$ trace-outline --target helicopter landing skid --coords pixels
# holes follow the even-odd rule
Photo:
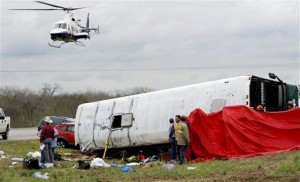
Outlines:
[[[50,47],[59,48],[64,44],[67,42],[64,42],[57,46],[58,45],[54,45],[55,41],[51,44],[49,42],[48,44]]]
[[[47,44],[51,47],[58,48],[60,48],[63,44],[68,43],[70,42],[63,42],[59,45],[54,45],[55,41],[51,44],[49,43]],[[75,41],[75,44],[79,46],[85,47],[85,46],[82,42],[78,41]]]
[[[79,46],[85,47],[85,46],[82,42],[78,41],[75,41],[75,44]]]

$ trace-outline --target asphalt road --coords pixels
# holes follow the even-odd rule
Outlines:
[[[37,132],[37,128],[11,128],[10,132],[9,133],[8,140],[3,140],[1,136],[0,137],[0,143],[2,142],[9,141],[26,140],[33,140],[38,139]]]

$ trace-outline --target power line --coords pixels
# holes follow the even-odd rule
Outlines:
[[[217,66],[213,66],[193,67],[183,67],[163,68],[114,68],[107,69],[109,68],[97,69],[70,69],[66,70],[62,69],[52,69],[22,70],[6,69],[8,70],[0,70],[0,72],[9,73],[40,73],[47,72],[51,73],[58,72],[56,73],[65,72],[116,72],[127,72],[148,71],[168,71],[189,70],[195,70],[224,69],[228,69],[249,68],[277,68],[296,67],[299,65],[297,64],[266,64],[262,65],[233,65]]]

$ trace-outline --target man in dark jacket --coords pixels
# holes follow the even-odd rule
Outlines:
[[[176,141],[175,134],[174,123],[174,119],[172,118],[169,119],[170,124],[169,129],[169,140],[171,148],[170,155],[170,160],[176,160]]]
[[[52,121],[48,116],[45,120],[46,123],[45,124],[42,129],[40,137],[41,151],[42,149],[41,158],[41,163],[53,163],[54,159],[54,156],[52,150],[52,141],[54,138],[54,128],[49,124],[53,122]]]

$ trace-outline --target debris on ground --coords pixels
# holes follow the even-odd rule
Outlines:
[[[90,163],[86,161],[82,160],[79,160],[78,162],[79,166],[78,169],[90,169],[91,167]],[[76,168],[76,165],[75,166]]]
[[[52,163],[45,163],[46,168],[53,168],[54,166],[54,164]]]
[[[105,161],[101,158],[95,158],[95,159],[91,161],[91,166],[92,168],[101,167],[110,167],[110,165],[104,162]]]
[[[146,163],[144,167],[142,168],[149,168],[153,167],[153,164],[151,163]]]
[[[9,167],[9,168],[13,168],[15,164],[19,163],[17,162],[12,162],[10,166]]]
[[[41,158],[41,153],[37,151],[33,152],[29,152],[27,155],[27,157],[34,158]]]
[[[116,168],[114,167],[118,167],[118,165],[116,164],[111,164],[111,167]]]
[[[121,171],[124,172],[132,172],[134,170],[130,167],[125,166],[121,168]]]
[[[23,163],[23,168],[26,169],[40,169],[40,167],[38,159],[34,158],[24,158]]]
[[[128,162],[138,162],[138,158],[134,155],[128,158],[127,159]]]
[[[24,158],[12,158],[11,161],[14,162],[23,162],[24,160]]]
[[[39,163],[40,168],[42,169],[46,169],[46,167],[45,163]]]
[[[158,157],[155,155],[152,156],[147,158],[142,162],[146,163],[158,161]]]
[[[4,159],[9,158],[11,157],[9,155],[5,155],[4,151],[0,151],[0,159]]]
[[[141,164],[137,162],[136,162],[132,162],[125,165],[130,166],[137,166]]]
[[[35,172],[33,175],[34,177],[42,179],[48,179],[49,178],[48,173],[43,174],[43,175],[39,172]]]
[[[121,168],[127,166],[124,164],[110,164],[112,165],[110,166],[115,168],[116,167],[120,167]]]
[[[175,165],[176,164],[166,164],[161,167],[165,170],[174,170],[176,168]]]
[[[55,161],[59,161],[63,160],[62,157],[62,155],[60,153],[56,152],[54,152],[53,155],[54,155],[54,159]]]
[[[187,167],[187,170],[193,170],[197,168],[198,167]]]

